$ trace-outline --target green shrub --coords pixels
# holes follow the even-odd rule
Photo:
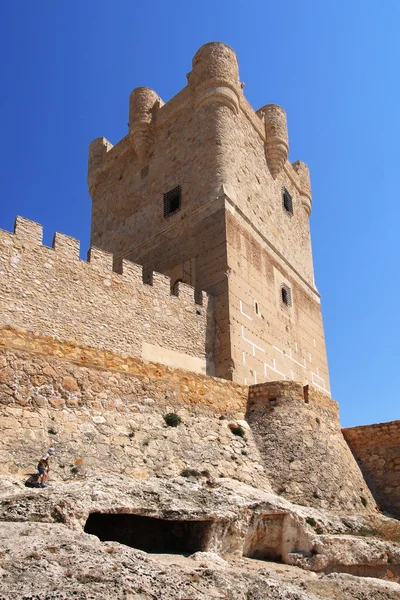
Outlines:
[[[167,425],[168,426],[173,427],[177,427],[182,421],[180,417],[180,416],[175,413],[166,413],[168,414],[164,415],[164,420]]]
[[[52,435],[57,435],[57,431],[53,428],[49,428],[48,431],[49,434]]]
[[[201,471],[198,470],[193,468],[187,468],[182,470],[180,474],[181,474],[182,477],[197,477],[195,478],[204,477],[209,478],[212,476],[211,475],[208,469],[205,469]]]
[[[307,517],[306,519],[306,523],[313,527],[315,527],[317,523],[315,519],[312,517]]]
[[[244,438],[245,434],[245,431],[242,426],[238,425],[230,425],[230,429],[232,433],[233,434],[240,437]]]

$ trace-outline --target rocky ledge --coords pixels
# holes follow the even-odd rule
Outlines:
[[[400,598],[400,522],[381,515],[347,515],[295,505],[280,497],[231,479],[210,479],[207,473],[190,470],[184,475],[170,480],[155,477],[142,481],[119,476],[104,476],[67,482],[53,481],[47,489],[28,489],[17,478],[4,480],[0,505],[1,536],[0,545],[0,600],[126,599],[193,600],[217,598],[252,600],[282,599],[304,600],[333,598],[365,600],[386,600]]]

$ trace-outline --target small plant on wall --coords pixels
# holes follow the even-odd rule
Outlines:
[[[74,462],[76,463],[73,466],[71,463],[70,468],[71,474],[75,476],[76,475],[78,475],[82,473],[83,464],[84,462],[83,458],[80,457],[76,457]]]
[[[245,431],[242,426],[239,425],[235,423],[231,423],[229,426],[230,429],[232,433],[233,434],[240,437],[244,438],[245,436]]]
[[[164,415],[164,420],[167,426],[174,427],[176,427],[181,424],[182,420],[181,420],[180,416],[175,413],[166,413],[168,414]]]

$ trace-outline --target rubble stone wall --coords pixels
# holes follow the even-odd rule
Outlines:
[[[337,404],[321,392],[310,386],[304,386],[292,381],[279,381],[251,386],[246,419],[254,435],[263,457],[267,475],[275,491],[293,502],[317,507],[360,512],[375,510],[375,502],[356,462],[350,451],[341,431]]]
[[[73,344],[63,344],[53,339],[9,328],[2,331],[0,353],[0,468],[2,473],[25,475],[34,471],[40,454],[51,445],[56,446],[55,476],[65,480],[105,473],[121,474],[146,479],[149,475],[203,477],[230,477],[269,490],[260,455],[247,424],[243,421],[248,392],[247,388],[227,381],[146,362],[138,358],[129,358]],[[168,413],[177,413],[183,422],[176,427],[168,426],[163,417]],[[242,424],[245,435],[241,437],[232,433],[231,426]]]
[[[214,339],[213,310],[207,294],[200,292],[195,301],[193,288],[182,283],[177,286],[175,295],[171,294],[171,282],[168,277],[155,272],[149,274],[149,284],[144,283],[142,266],[124,260],[121,274],[113,271],[113,255],[92,247],[89,252],[89,263],[79,259],[79,242],[71,237],[56,233],[52,249],[42,245],[42,227],[36,223],[18,217],[14,234],[0,230],[0,324],[9,324],[66,341],[71,340],[84,345],[147,358],[154,361],[199,372],[213,374],[213,343]]]
[[[192,372],[180,370],[107,351],[59,340],[8,326],[0,330],[0,464],[3,472],[22,476],[32,471],[41,452],[50,445],[57,447],[56,476],[65,480],[110,472],[144,479],[151,475],[205,477],[211,481],[217,477],[230,477],[266,490],[273,490],[296,503],[351,512],[374,512],[375,504],[355,460],[344,439],[339,425],[337,404],[316,389],[293,382],[275,381],[250,387]],[[180,415],[181,423],[176,427],[168,426],[163,417],[168,413]]]
[[[380,508],[400,518],[400,420],[390,422],[342,429],[343,434],[375,496]]]

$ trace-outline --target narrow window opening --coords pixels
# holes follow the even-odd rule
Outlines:
[[[283,191],[283,205],[286,211],[292,215],[293,215],[293,202],[292,197],[286,188],[284,188]]]
[[[255,311],[256,315],[259,315],[259,306],[257,302],[255,302],[254,307],[255,307]]]
[[[293,306],[292,305],[292,298],[291,289],[287,286],[284,283],[281,287],[281,299],[283,303],[284,304],[289,307]]]
[[[163,195],[164,217],[167,217],[175,213],[180,210],[181,206],[181,186],[177,186],[168,192]]]

